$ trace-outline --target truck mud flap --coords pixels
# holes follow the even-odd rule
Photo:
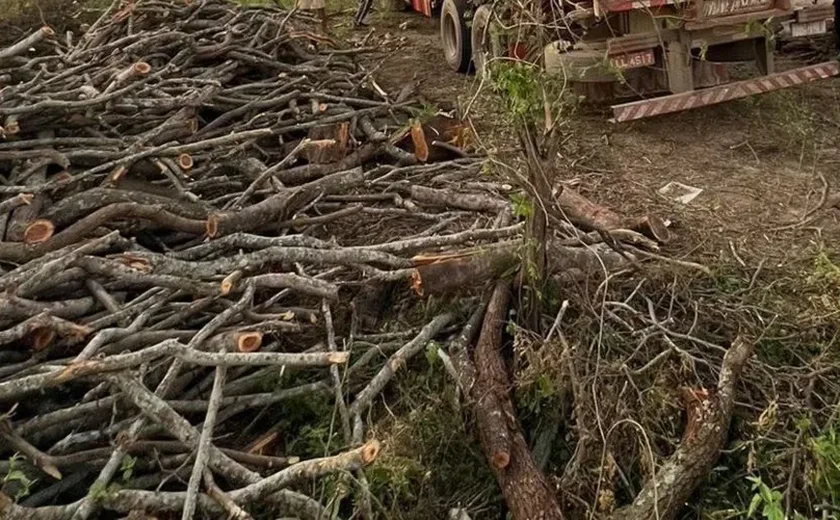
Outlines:
[[[714,87],[611,106],[613,113],[612,122],[625,122],[717,104],[749,96],[770,92],[840,75],[840,62],[830,61],[777,73],[753,79],[730,83]]]

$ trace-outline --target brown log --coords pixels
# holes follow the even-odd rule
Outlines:
[[[421,162],[427,161],[434,162],[459,157],[464,155],[463,149],[471,145],[472,137],[472,131],[468,123],[462,120],[438,114],[426,120],[421,124],[414,125],[402,132],[397,134],[391,141],[400,148],[414,153]],[[421,156],[424,155],[423,148],[425,148],[425,159]]]
[[[348,152],[349,136],[349,122],[342,122],[335,124],[311,129],[308,134],[309,139],[315,142],[322,142],[322,146],[315,146],[307,147],[305,153],[305,157],[310,164],[325,164],[337,162],[343,160],[346,156]]]
[[[515,520],[563,520],[563,516],[554,491],[546,478],[539,469],[528,447],[517,421],[514,408],[508,390],[510,384],[506,369],[500,353],[503,327],[510,297],[508,282],[497,282],[487,310],[475,353],[476,379],[472,394],[482,448],[495,474],[506,503]]]
[[[416,266],[412,272],[411,286],[419,296],[423,296],[470,289],[501,276],[507,271],[513,270],[518,264],[519,260],[515,254],[516,246],[509,246],[503,247],[496,247],[444,256],[440,256],[438,260],[430,261],[429,257],[415,257],[413,260]]]
[[[36,220],[48,201],[44,194],[39,193],[27,204],[14,209],[10,215],[5,234],[5,240],[13,242],[25,242],[29,226]],[[26,185],[36,186],[43,183],[47,180],[47,170],[49,162],[36,162],[31,165],[35,167],[24,181]],[[54,137],[55,132],[51,130],[43,130],[38,133],[39,138],[50,138]],[[44,239],[48,238],[52,233],[50,232]],[[8,132],[8,125],[6,131]]]
[[[45,242],[32,246],[16,243],[0,243],[0,258],[6,261],[22,263],[51,251],[73,244],[82,240],[91,232],[100,226],[107,224],[116,219],[145,219],[150,220],[165,228],[196,234],[201,234],[205,226],[204,222],[185,218],[174,215],[155,206],[147,206],[131,203],[117,203],[102,208],[79,220],[72,225],[51,237]]]
[[[235,338],[238,351],[244,353],[256,352],[262,346],[263,334],[257,331],[253,332],[244,332],[236,333]]]
[[[670,239],[670,233],[664,222],[658,217],[652,215],[635,218],[625,218],[612,210],[591,201],[574,191],[566,187],[555,199],[562,212],[562,216],[587,231],[596,230],[608,231],[622,229],[628,229],[639,232],[648,237],[661,243],[667,243]]]
[[[290,185],[298,184],[339,172],[356,168],[367,162],[379,152],[381,147],[377,144],[373,143],[369,143],[362,146],[353,152],[347,155],[338,161],[325,164],[307,164],[287,169],[277,174],[278,179],[285,184]]]
[[[189,171],[193,168],[194,164],[194,160],[193,160],[192,156],[186,153],[182,153],[177,157],[177,162],[181,169],[185,172]]]
[[[415,266],[411,274],[411,286],[419,296],[448,293],[471,289],[498,278],[506,273],[515,271],[521,263],[521,244],[508,242],[489,247],[435,255],[415,256],[412,260]],[[552,241],[547,244],[547,274],[553,274],[575,269],[587,274],[601,273],[605,270],[613,271],[627,265],[628,259],[603,244],[587,247],[570,247]]]

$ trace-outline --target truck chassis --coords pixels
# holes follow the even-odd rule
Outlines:
[[[776,71],[773,41],[780,33],[795,39],[828,33],[836,10],[830,0],[595,0],[574,3],[570,0],[548,0],[543,9],[560,36],[541,51],[547,72],[564,75],[580,96],[591,102],[611,104],[614,122],[630,121],[724,102],[840,75],[840,62],[832,61],[781,71]],[[506,56],[524,57],[523,47],[504,35],[510,32],[502,14],[497,14],[492,4],[472,4],[464,0],[407,0],[412,9],[429,17],[439,15],[444,58],[450,67],[459,72],[475,71],[482,73],[489,59]]]

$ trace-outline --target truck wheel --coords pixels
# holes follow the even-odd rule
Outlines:
[[[465,18],[467,8],[465,0],[444,0],[441,12],[441,37],[445,60],[450,67],[457,72],[467,72],[470,66],[471,56],[471,41],[470,30],[467,26]]]
[[[492,25],[493,13],[491,6],[481,4],[475,12],[471,30],[471,35],[472,57],[475,68],[477,74],[483,75],[489,61],[502,55],[501,42],[500,35],[494,33]]]

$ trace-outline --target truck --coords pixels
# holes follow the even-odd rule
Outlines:
[[[549,73],[563,75],[577,94],[587,101],[611,104],[613,122],[625,122],[719,103],[816,81],[840,74],[840,62],[833,60],[781,70],[776,69],[776,40],[781,36],[794,39],[828,34],[834,27],[836,10],[831,0],[543,0],[541,24],[548,24],[555,38],[539,52],[542,64]],[[518,25],[503,11],[504,3],[484,3],[480,0],[404,0],[414,10],[428,17],[439,15],[441,42],[445,61],[454,71],[483,73],[489,60],[508,57],[524,57],[528,52],[519,36],[526,25]]]

